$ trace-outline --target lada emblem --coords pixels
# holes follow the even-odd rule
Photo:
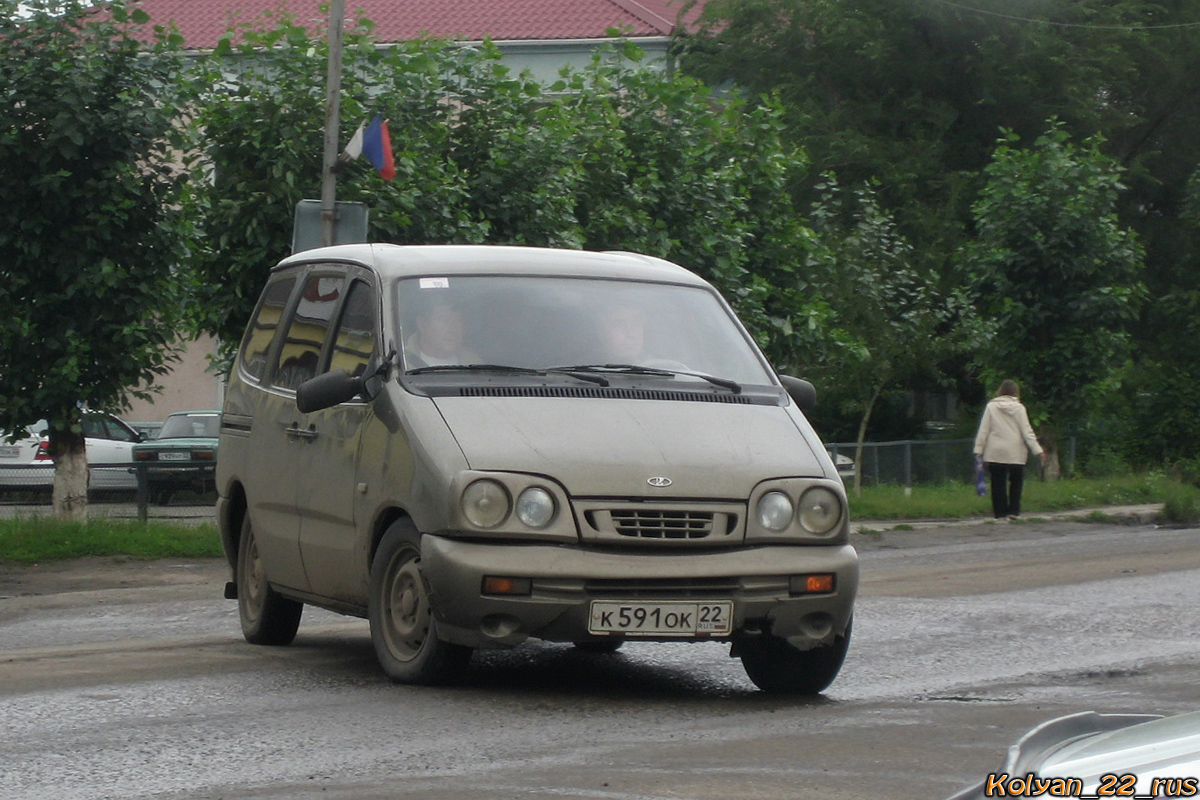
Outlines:
[[[672,485],[672,480],[665,477],[652,477],[647,479],[648,484],[655,487],[667,487]]]

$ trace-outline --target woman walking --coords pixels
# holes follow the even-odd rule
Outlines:
[[[982,458],[990,475],[992,490],[992,504],[995,519],[1019,517],[1025,465],[1027,459],[1026,450],[1039,456],[1044,465],[1046,456],[1031,427],[1026,409],[1019,400],[1019,387],[1014,380],[1003,380],[997,394],[986,406],[974,444],[974,455]]]

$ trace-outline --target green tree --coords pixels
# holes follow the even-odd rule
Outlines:
[[[815,231],[826,249],[820,267],[808,275],[808,287],[821,304],[814,310],[820,358],[818,373],[840,401],[840,411],[857,416],[855,463],[863,464],[863,447],[871,420],[884,391],[896,383],[922,373],[936,376],[938,361],[954,345],[949,329],[951,303],[939,295],[934,277],[917,265],[912,246],[899,233],[894,219],[880,207],[876,187],[869,182],[850,192],[841,187],[834,176],[828,173],[818,188],[823,193],[812,214]],[[860,493],[862,469],[856,472],[854,491]]]
[[[149,48],[133,35],[146,14],[114,2],[104,14],[73,0],[0,0],[0,115],[0,180],[6,193],[0,227],[0,383],[0,428],[16,433],[43,417],[49,422],[51,454],[57,464],[53,502],[56,513],[81,517],[86,511],[87,462],[79,408],[119,409],[167,369],[176,335],[179,303],[173,271],[180,255],[182,239],[172,207],[184,176],[174,167],[171,145],[179,120],[176,104],[165,94],[181,71],[177,39],[160,30]]]
[[[1140,347],[1124,371],[1119,396],[1123,402],[1109,409],[1110,415],[1126,418],[1125,439],[1111,444],[1136,465],[1158,466],[1164,463],[1200,458],[1200,395],[1194,389],[1200,382],[1200,357],[1194,344],[1200,337],[1200,272],[1195,267],[1195,249],[1184,259],[1169,281],[1164,281],[1162,273],[1146,278],[1155,301],[1147,304],[1139,321]],[[1195,239],[1200,236],[1200,172],[1190,180],[1177,237]]]
[[[989,162],[998,129],[1005,128],[1030,141],[1042,132],[1045,119],[1057,116],[1077,138],[1104,133],[1108,152],[1125,165],[1137,187],[1124,210],[1131,222],[1138,206],[1152,200],[1153,211],[1142,210],[1147,223],[1163,211],[1177,211],[1183,187],[1200,151],[1193,135],[1200,100],[1200,16],[1195,4],[1176,0],[1149,4],[1136,0],[1084,0],[1071,4],[1019,6],[991,1],[963,5],[905,0],[865,0],[852,5],[830,0],[710,0],[705,4],[700,32],[679,41],[683,68],[713,83],[732,82],[750,95],[776,92],[786,107],[789,133],[808,152],[819,172],[834,169],[848,185],[871,177],[881,181],[881,202],[896,212],[903,231],[917,246],[945,256],[964,231],[979,171]]]
[[[1129,354],[1128,325],[1135,319],[1145,290],[1140,281],[1142,251],[1134,235],[1118,223],[1116,208],[1121,168],[1100,151],[1100,141],[1094,137],[1077,146],[1059,123],[1055,123],[1029,148],[1020,147],[1017,135],[1008,133],[986,170],[987,184],[973,207],[978,231],[976,242],[965,251],[965,265],[973,280],[980,316],[991,324],[976,356],[989,385],[1005,378],[1016,378],[1036,401],[1033,417],[1049,456],[1048,478],[1058,477],[1058,434],[1069,424],[1081,422],[1092,407],[1094,389],[1112,375]]]

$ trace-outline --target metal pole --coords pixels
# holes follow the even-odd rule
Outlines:
[[[904,441],[904,458],[905,486],[904,493],[906,497],[911,496],[913,483],[912,468],[912,441]]]
[[[321,212],[322,245],[333,245],[336,214],[336,175],[333,169],[338,156],[340,83],[342,67],[343,37],[345,0],[331,0],[328,42],[329,48],[327,79],[326,111],[322,173]]]
[[[136,499],[138,520],[143,523],[147,522],[148,514],[149,493],[146,462],[137,462],[134,467],[137,481]]]

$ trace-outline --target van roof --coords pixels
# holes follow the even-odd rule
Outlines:
[[[707,282],[685,268],[656,257],[624,252],[602,252],[532,247],[492,245],[427,245],[349,244],[304,251],[284,259],[275,269],[306,263],[338,261],[360,264],[376,271],[384,278],[420,276],[480,274],[546,275],[642,280],[708,286]]]

